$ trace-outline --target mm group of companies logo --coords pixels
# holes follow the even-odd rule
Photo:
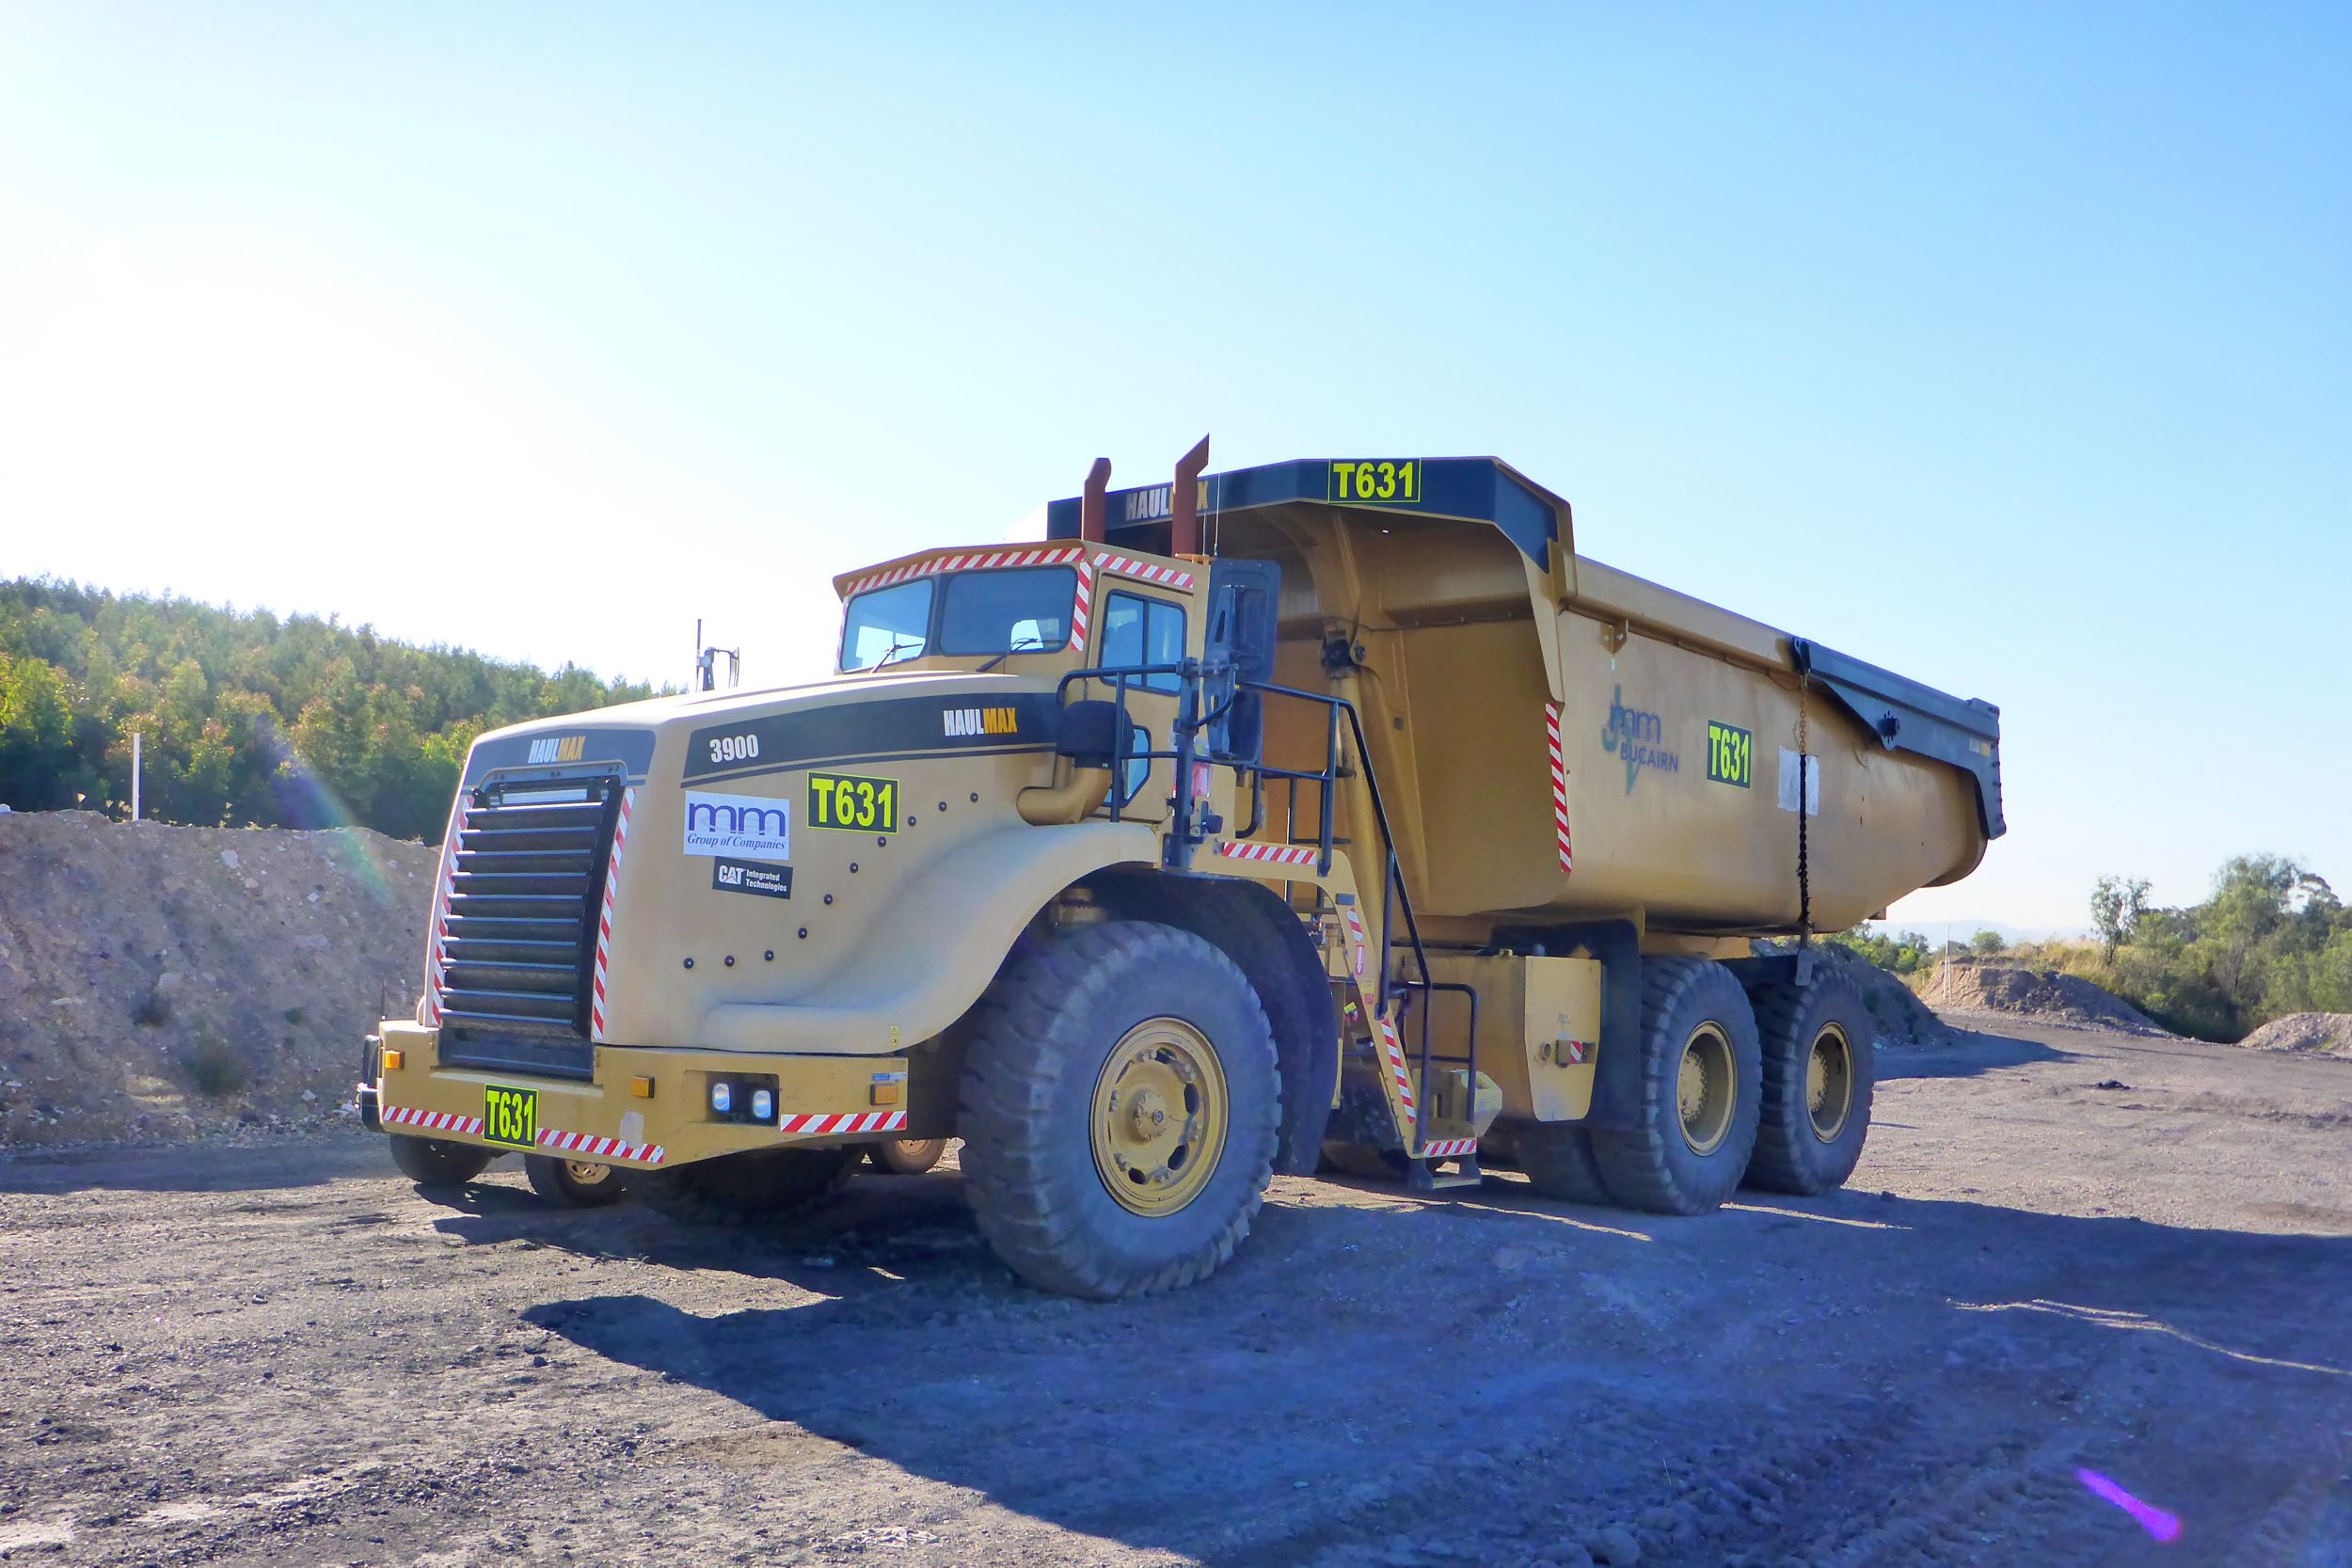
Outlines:
[[[684,853],[691,856],[728,856],[758,861],[784,862],[790,860],[788,800],[688,790],[685,794]]]
[[[1641,771],[1647,767],[1670,773],[1679,772],[1678,753],[1665,748],[1662,743],[1662,721],[1657,713],[1625,706],[1621,684],[1615,688],[1608,719],[1600,738],[1605,751],[1618,756],[1626,766],[1626,792],[1630,793]]]

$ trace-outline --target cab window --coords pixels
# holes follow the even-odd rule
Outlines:
[[[936,652],[952,656],[1056,651],[1067,646],[1076,584],[1075,572],[1068,567],[1027,567],[963,573],[944,578]]]
[[[854,596],[846,607],[839,667],[845,673],[922,657],[927,647],[934,585],[928,578],[870,591]]]
[[[1106,596],[1100,663],[1110,668],[1179,663],[1185,656],[1185,612],[1180,605],[1115,591]],[[1172,673],[1150,675],[1131,684],[1157,691],[1175,692],[1182,689],[1181,677]]]

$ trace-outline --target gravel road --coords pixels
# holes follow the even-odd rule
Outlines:
[[[1678,1221],[1544,1203],[1507,1173],[1468,1197],[1281,1180],[1239,1261],[1200,1289],[1139,1303],[1087,1307],[1022,1289],[983,1249],[950,1175],[861,1179],[827,1214],[780,1233],[687,1233],[638,1210],[550,1212],[501,1164],[453,1206],[418,1196],[370,1137],[0,1159],[0,1556],[18,1562],[881,1564],[1203,1563],[1248,1568],[1530,1564],[2352,1564],[2352,1064],[2008,1022],[1947,1050],[1891,1057],[1869,1151],[1851,1189],[1822,1201],[1755,1197],[1714,1216]]]

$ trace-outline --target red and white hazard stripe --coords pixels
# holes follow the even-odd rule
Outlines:
[[[379,1115],[384,1124],[415,1127],[426,1132],[445,1132],[467,1135],[480,1135],[485,1128],[482,1118],[452,1113],[428,1112],[419,1109],[379,1104]]]
[[[832,1114],[787,1114],[780,1117],[778,1128],[783,1132],[806,1135],[845,1134],[903,1131],[908,1117],[903,1110],[898,1111]]]
[[[1320,853],[1316,847],[1229,841],[1217,843],[1216,851],[1219,855],[1248,862],[1269,863],[1300,866],[1313,866]]]
[[[1077,563],[1076,583],[1072,618],[1072,643],[1082,647],[1087,638],[1091,610],[1094,566],[1090,559],[1081,557]]]
[[[1560,867],[1565,874],[1573,871],[1572,850],[1568,811],[1567,778],[1563,753],[1559,705],[1548,702],[1546,705],[1546,724],[1555,820],[1556,843]]]
[[[1343,908],[1343,921],[1353,973],[1359,987],[1365,978],[1367,964],[1367,939],[1358,908],[1352,904]]]
[[[1466,1138],[1433,1140],[1423,1145],[1419,1151],[1419,1158],[1432,1160],[1462,1158],[1474,1152],[1477,1147],[1477,1138]]]
[[[1101,553],[1092,558],[1094,566],[1103,571],[1122,575],[1185,592],[1191,591],[1195,579],[1189,572],[1116,554]]]
[[[536,1137],[539,1147],[552,1151],[596,1161],[626,1161],[648,1164],[663,1164],[666,1152],[662,1146],[633,1145],[620,1139],[542,1129]]]
[[[445,974],[449,890],[463,816],[464,793],[462,789],[453,800],[437,867],[425,967],[426,1022],[437,1025],[441,1017],[441,996]]]
[[[1029,547],[958,553],[903,563],[854,578],[843,587],[845,596],[897,583],[952,571],[1000,569],[1022,566],[1065,564],[1082,560],[1086,552],[1080,546]]]
[[[1418,1111],[1412,1083],[1406,1057],[1393,1022],[1384,1017],[1375,1019],[1375,1028],[1399,1102],[1405,1113],[1409,1127],[1418,1127]]]
[[[608,965],[612,925],[628,832],[633,808],[634,787],[628,787],[623,792],[608,861],[594,962],[591,1017],[592,1039],[599,1044],[605,1040]]]

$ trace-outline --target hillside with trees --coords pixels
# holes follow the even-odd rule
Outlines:
[[[133,731],[143,736],[142,815],[186,825],[319,827],[356,822],[392,836],[437,843],[467,749],[483,731],[532,718],[579,711],[655,694],[647,685],[605,680],[571,664],[553,673],[455,649],[414,646],[318,617],[237,610],[178,598],[119,595],[45,578],[0,582],[0,802],[19,811],[83,808],[128,816]]]
[[[2002,962],[2072,974],[2099,986],[2174,1032],[2212,1040],[2234,1041],[2272,1020],[2303,1013],[2352,1013],[2352,912],[2325,879],[2290,857],[2256,854],[2233,857],[2216,874],[2212,895],[2199,903],[2176,908],[2151,908],[2146,880],[2103,877],[2090,899],[2097,941],[2036,942],[2009,947],[1994,932],[1983,931],[1950,952],[1917,932],[1878,935],[1862,927],[1830,939],[1917,985],[1942,961]]]

